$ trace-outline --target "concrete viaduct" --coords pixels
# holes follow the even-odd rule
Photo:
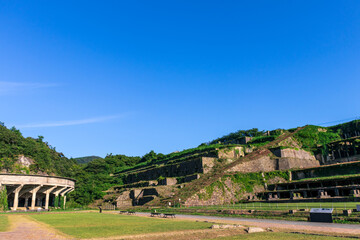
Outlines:
[[[31,175],[17,174],[0,174],[0,187],[6,187],[9,207],[14,211],[21,209],[29,209],[34,210],[38,208],[48,209],[50,206],[59,207],[54,205],[58,202],[54,199],[63,199],[63,207],[66,203],[66,195],[75,189],[75,180],[68,178],[52,176]]]

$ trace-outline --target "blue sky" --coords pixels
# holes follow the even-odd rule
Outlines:
[[[360,1],[348,1],[0,1],[0,120],[9,127],[16,126],[26,136],[36,137],[42,134],[48,142],[69,157],[96,155],[104,157],[107,153],[133,155],[143,155],[151,150],[167,153],[195,146],[234,131],[256,127],[261,129],[289,128],[309,124],[317,124],[359,116],[360,68]]]

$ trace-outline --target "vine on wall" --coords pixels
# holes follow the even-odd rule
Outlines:
[[[7,211],[8,209],[7,192],[6,187],[4,186],[0,186],[0,211]]]

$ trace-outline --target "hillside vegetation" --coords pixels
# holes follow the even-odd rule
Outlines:
[[[76,190],[69,195],[70,202],[68,206],[74,206],[87,205],[104,196],[106,190],[113,186],[124,185],[122,177],[112,177],[116,173],[120,174],[125,171],[135,170],[141,168],[153,166],[186,160],[190,156],[200,155],[204,152],[210,152],[216,149],[226,148],[234,146],[233,142],[245,137],[253,137],[246,145],[251,149],[255,150],[264,146],[277,139],[283,133],[294,133],[295,129],[284,130],[280,129],[272,131],[265,131],[256,129],[244,130],[240,130],[236,132],[208,142],[197,147],[167,154],[155,153],[153,150],[141,157],[137,156],[133,157],[129,156],[108,154],[105,158],[101,158],[94,156],[74,159],[70,159],[60,153],[40,136],[37,138],[24,138],[19,130],[14,127],[10,129],[6,128],[4,124],[0,124],[0,169],[2,172],[17,173],[22,173],[45,174],[69,177],[76,179]],[[324,154],[326,151],[326,144],[346,137],[350,137],[360,132],[360,120],[356,120],[351,122],[330,127],[308,126],[297,131],[293,136],[293,138],[301,148],[316,153],[321,148]],[[21,165],[18,160],[21,155],[32,159],[33,163],[28,167]]]
[[[86,157],[82,157],[74,158],[75,161],[80,164],[86,164],[96,159],[100,159],[102,157],[96,156],[84,156]]]
[[[19,130],[15,128],[7,129],[4,124],[0,124],[0,170],[12,173],[29,173],[54,174],[60,176],[71,176],[77,163],[74,160],[66,158],[62,153],[57,152],[55,148],[43,141],[44,137],[40,136],[36,139],[28,137],[29,138],[24,138]],[[35,161],[28,168],[18,163],[19,156],[22,155],[28,157]]]

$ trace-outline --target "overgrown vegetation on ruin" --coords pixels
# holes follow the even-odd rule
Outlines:
[[[314,179],[314,180],[322,178],[322,179],[327,178],[333,178],[336,176],[341,176],[345,177],[348,176],[352,176],[360,173],[360,163],[358,162],[353,162],[355,163],[342,164],[326,166],[317,168],[313,168],[305,170],[301,170],[305,173],[305,177],[301,179],[303,180],[310,179]],[[308,177],[311,176],[313,177]]]
[[[333,131],[332,129],[318,126],[310,125],[308,125],[303,129],[295,134],[294,136],[296,140],[300,143],[303,149],[310,151],[315,153],[317,151],[319,146],[323,146],[324,152],[325,155],[326,151],[326,145],[331,142],[342,139],[339,133]]]
[[[244,193],[253,193],[255,188],[259,186],[262,187],[270,181],[270,180],[275,179],[286,181],[288,181],[290,177],[289,171],[274,171],[268,172],[263,173],[259,172],[255,173],[238,173],[226,175],[222,176],[219,180],[205,187],[203,193],[199,193],[197,194],[200,200],[205,200],[210,199],[214,192],[214,191],[221,192],[224,196],[226,191],[233,191],[224,183],[229,179],[231,182],[232,186],[235,186],[237,190],[236,189],[235,195],[238,200],[242,200]]]
[[[8,209],[7,192],[6,187],[2,186],[0,186],[0,211],[7,211]]]
[[[198,156],[216,154],[216,149],[226,148],[230,149],[236,145],[231,143],[244,137],[253,137],[247,144],[248,149],[259,148],[278,138],[283,133],[290,133],[295,131],[295,129],[284,130],[280,129],[272,131],[261,131],[255,128],[248,130],[240,130],[197,147],[167,154],[156,153],[152,151],[142,157],[131,157],[123,155],[114,155],[110,154],[104,158],[92,158],[92,161],[84,164],[78,164],[75,159],[69,159],[60,153],[40,136],[35,139],[29,137],[25,139],[17,128],[8,129],[0,122],[0,169],[12,173],[54,174],[59,176],[70,177],[76,179],[76,190],[69,194],[69,206],[80,206],[90,204],[95,200],[103,197],[106,190],[113,186],[124,185],[124,176],[113,177],[113,174],[126,171],[131,171],[135,174],[138,169],[145,167],[158,167],[163,164],[167,164],[185,161],[193,157]],[[354,132],[359,132],[360,120],[329,127],[308,126],[298,132],[294,136],[295,140],[299,143],[301,148],[313,152],[321,150],[323,154],[327,154],[326,144],[340,139],[346,137],[351,137]],[[264,179],[257,174],[239,176],[232,176],[232,181],[237,181],[241,184],[250,192],[256,184],[263,184]],[[17,161],[21,154],[34,160],[33,164],[28,168],[20,165]],[[287,179],[286,171],[275,173],[265,173],[265,180],[272,179],[276,177]],[[210,194],[214,188],[224,189],[227,188],[219,183],[214,183],[206,190]],[[321,169],[318,176],[327,176],[326,174],[333,174],[332,170],[321,173]],[[338,173],[342,171],[341,168],[334,170]],[[85,158],[84,161],[90,160],[90,158]],[[268,174],[274,174],[277,176],[271,176]],[[225,144],[219,144],[220,141]]]

